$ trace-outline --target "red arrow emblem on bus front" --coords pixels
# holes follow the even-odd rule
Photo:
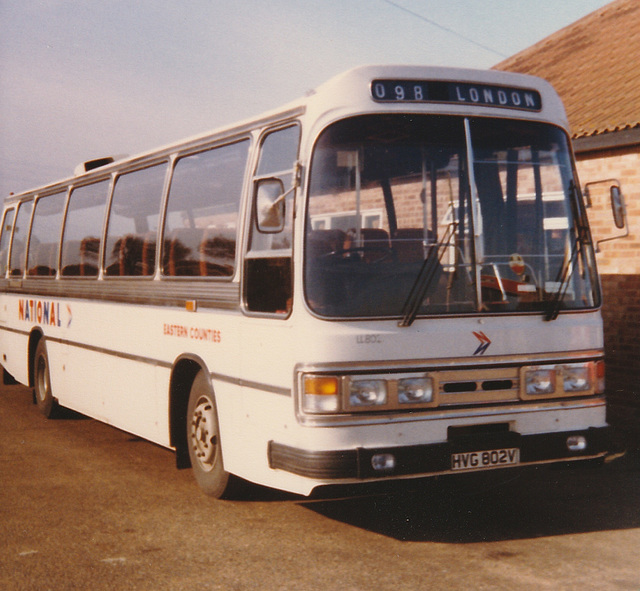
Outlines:
[[[491,340],[482,332],[477,332],[473,331],[473,335],[480,341],[480,343],[476,350],[473,354],[474,356],[479,355],[483,355],[491,344]]]

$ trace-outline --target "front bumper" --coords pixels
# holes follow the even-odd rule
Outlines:
[[[301,476],[324,481],[347,481],[388,477],[426,476],[452,472],[452,458],[454,454],[492,450],[517,448],[519,452],[519,463],[510,467],[601,458],[611,451],[611,439],[610,426],[576,431],[525,435],[509,431],[479,434],[451,431],[447,441],[442,443],[394,447],[369,448],[323,451],[309,451],[270,441],[268,451],[269,466],[273,469],[279,469]],[[382,455],[392,455],[394,459],[393,468],[375,469],[373,459]],[[572,451],[568,448],[567,441],[571,437],[584,437],[586,444],[583,449]]]

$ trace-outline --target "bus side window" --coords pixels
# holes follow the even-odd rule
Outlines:
[[[5,278],[8,268],[8,261],[9,249],[11,234],[15,212],[13,208],[6,210],[1,230],[0,231],[0,278]]]
[[[99,266],[99,252],[109,185],[109,181],[105,180],[93,184],[74,188],[71,193],[65,222],[61,256],[61,276],[82,276],[97,277]]]
[[[162,269],[164,276],[232,277],[235,271],[238,217],[249,144],[249,139],[178,158],[174,169],[168,199],[163,242]]]
[[[268,133],[262,141],[258,165],[254,178],[253,201],[249,248],[245,264],[245,283],[244,290],[246,307],[250,312],[286,314],[291,310],[292,290],[292,238],[293,224],[295,168],[297,157],[300,132],[297,124]],[[282,202],[276,197],[277,207],[283,214],[283,220],[279,220],[273,231],[266,225],[258,226],[258,199],[261,195],[260,188],[267,183],[271,186],[277,186],[276,179],[282,183],[283,191]]]
[[[16,222],[14,230],[10,260],[10,276],[15,277],[22,277],[24,269],[27,241],[30,220],[33,207],[33,201],[28,201],[20,204],[16,218]]]
[[[27,276],[45,276],[52,277],[56,275],[61,225],[65,201],[66,191],[52,195],[40,198],[36,201],[29,244],[29,249],[27,257]]]
[[[105,274],[109,276],[152,276],[155,272],[155,260],[156,244],[159,216],[167,165],[166,163],[119,176],[116,181],[111,204],[105,247]]]

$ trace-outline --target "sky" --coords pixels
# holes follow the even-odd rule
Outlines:
[[[259,114],[298,98],[336,74],[362,64],[416,64],[479,68],[490,67],[608,3],[602,0],[111,0],[0,0],[0,193],[2,197],[69,176],[79,162],[108,155],[138,153]]]

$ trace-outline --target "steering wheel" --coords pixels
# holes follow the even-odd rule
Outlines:
[[[347,259],[351,258],[356,254],[360,254],[360,259],[367,259],[367,262],[372,263],[378,263],[384,261],[393,256],[394,252],[392,248],[388,246],[378,245],[364,245],[362,246],[351,247],[339,249],[323,254],[320,258],[324,259],[333,258],[342,258]],[[377,255],[373,253],[378,253]]]

